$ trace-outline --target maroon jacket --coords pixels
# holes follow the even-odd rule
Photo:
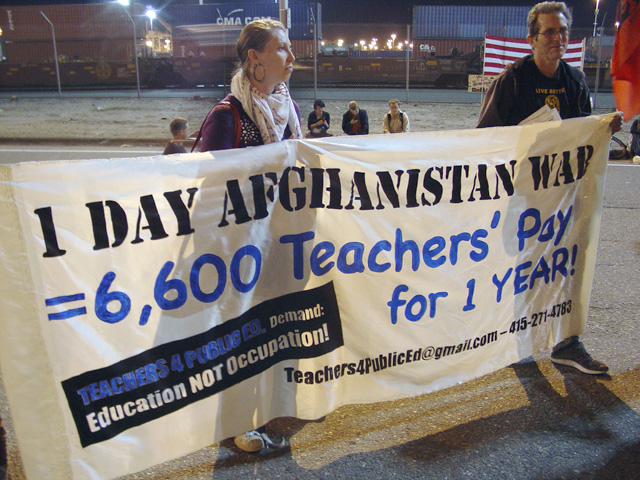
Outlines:
[[[240,102],[232,94],[228,94],[224,99],[214,106],[205,119],[200,130],[200,136],[199,151],[221,150],[262,145],[264,144],[259,129],[244,110]],[[292,133],[287,125],[282,140],[288,139]],[[300,121],[300,110],[294,101],[294,108]]]

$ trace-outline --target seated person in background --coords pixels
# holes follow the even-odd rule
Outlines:
[[[163,155],[167,155],[179,153],[187,153],[184,144],[188,137],[188,131],[189,125],[187,120],[178,116],[170,122],[170,130],[173,138],[167,144],[163,152]]]
[[[633,122],[630,128],[629,147],[632,156],[640,156],[640,115]]]
[[[349,103],[349,109],[343,116],[342,129],[346,135],[365,135],[369,133],[368,117],[366,111],[362,109],[359,109],[357,104],[354,100]]]
[[[309,133],[305,136],[308,138],[316,138],[329,136],[333,135],[326,133],[330,126],[330,117],[329,113],[324,111],[325,105],[323,101],[317,98],[314,103],[314,111],[309,114],[308,121],[308,125]]]
[[[389,101],[390,111],[385,116],[383,120],[383,129],[384,133],[402,133],[409,132],[409,119],[406,113],[399,109],[399,100],[393,99]]]

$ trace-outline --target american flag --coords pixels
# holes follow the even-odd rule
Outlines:
[[[485,40],[484,69],[484,75],[497,75],[501,73],[506,66],[518,59],[533,52],[528,42],[524,39],[509,38],[486,35]],[[584,39],[581,41],[570,41],[563,58],[568,64],[577,68],[582,69],[584,56]]]

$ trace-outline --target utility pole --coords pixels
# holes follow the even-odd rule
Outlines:
[[[60,78],[58,58],[56,42],[54,25],[41,10],[40,12],[44,19],[51,25],[53,44],[54,54],[54,58],[56,70],[57,83],[59,95],[60,100],[62,98],[61,91],[61,83]]]

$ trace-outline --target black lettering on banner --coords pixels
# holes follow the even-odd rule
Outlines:
[[[83,447],[107,440],[126,430],[146,423],[216,394],[262,372],[283,360],[311,358],[322,356],[344,345],[341,321],[333,282],[317,288],[285,295],[256,305],[240,316],[200,334],[158,346],[104,368],[86,372],[63,381],[62,385]]]

